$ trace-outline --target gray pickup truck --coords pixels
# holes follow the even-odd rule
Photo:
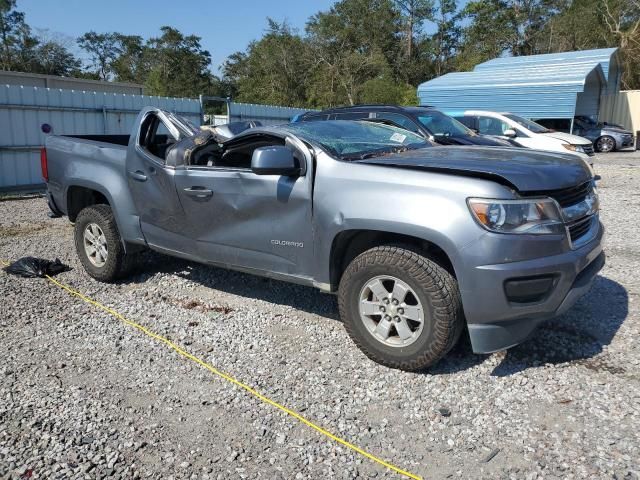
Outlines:
[[[551,153],[499,147],[432,147],[423,138],[392,126],[356,121],[305,122],[274,127],[255,127],[224,141],[167,112],[148,107],[141,112],[131,136],[49,136],[43,156],[50,208],[74,221],[76,251],[88,274],[101,281],[112,281],[128,274],[138,251],[148,248],[168,255],[311,286],[338,294],[340,315],[350,336],[369,358],[387,366],[408,370],[422,369],[439,360],[452,348],[467,325],[473,351],[486,353],[508,348],[525,340],[541,322],[565,312],[586,292],[605,261],[602,246],[603,228],[598,217],[598,198],[591,171],[583,161],[557,157]]]

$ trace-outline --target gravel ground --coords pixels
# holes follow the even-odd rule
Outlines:
[[[113,285],[100,284],[88,277],[75,257],[71,226],[66,219],[49,219],[44,199],[0,201],[0,258],[13,259],[28,255],[60,259],[74,268],[57,278],[178,343],[191,352],[368,451],[424,478],[598,478],[637,479],[640,474],[640,320],[638,304],[640,289],[640,154],[626,153],[597,158],[603,219],[607,229],[607,264],[592,289],[568,314],[543,326],[531,340],[511,350],[490,355],[473,355],[464,341],[439,365],[423,374],[397,372],[372,363],[351,343],[338,319],[335,298],[312,289],[203,266],[150,253],[142,255],[142,267],[132,279]],[[394,473],[350,451],[184,359],[171,350],[42,280],[19,279],[0,272],[0,478],[399,478]]]

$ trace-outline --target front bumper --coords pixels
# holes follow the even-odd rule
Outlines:
[[[617,138],[616,139],[617,144],[619,149],[624,149],[632,147],[635,147],[635,143],[633,135],[632,134],[630,135],[622,135]]]
[[[541,322],[565,313],[582,296],[588,292],[597,274],[604,267],[605,257],[602,247],[604,229],[598,221],[598,231],[589,242],[579,248],[554,255],[527,260],[472,267],[467,272],[472,278],[464,284],[473,286],[473,291],[463,289],[461,293],[473,351],[477,353],[489,353],[512,347],[526,340]],[[554,277],[553,288],[538,301],[526,303],[517,303],[508,300],[505,290],[506,283],[512,279],[540,278],[541,277]]]

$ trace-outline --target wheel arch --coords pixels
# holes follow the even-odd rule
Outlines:
[[[450,273],[453,277],[457,278],[452,257],[436,242],[412,235],[398,232],[366,229],[354,229],[339,232],[333,239],[330,252],[330,266],[329,271],[331,290],[336,291],[345,270],[351,261],[363,252],[375,247],[385,245],[405,245],[415,249],[431,259]]]
[[[65,195],[67,215],[70,221],[74,222],[81,210],[92,205],[105,204],[111,207],[113,206],[108,193],[98,186],[94,185],[90,186],[75,184],[68,187]]]
[[[95,205],[106,205],[110,207],[116,223],[122,244],[126,252],[132,252],[140,250],[144,244],[144,241],[131,242],[131,235],[126,235],[127,228],[134,232],[139,230],[139,226],[137,222],[137,216],[135,224],[127,223],[124,219],[120,217],[120,211],[116,208],[116,204],[108,189],[101,185],[93,182],[83,180],[73,182],[68,185],[64,196],[67,216],[71,222],[75,222],[78,215],[83,209]]]

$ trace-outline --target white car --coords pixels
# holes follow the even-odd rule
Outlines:
[[[514,145],[539,150],[575,154],[589,163],[593,163],[594,150],[592,142],[585,138],[561,132],[557,132],[517,115],[508,112],[502,113],[478,110],[470,110],[462,112],[446,112],[479,134],[492,136],[510,141]]]

